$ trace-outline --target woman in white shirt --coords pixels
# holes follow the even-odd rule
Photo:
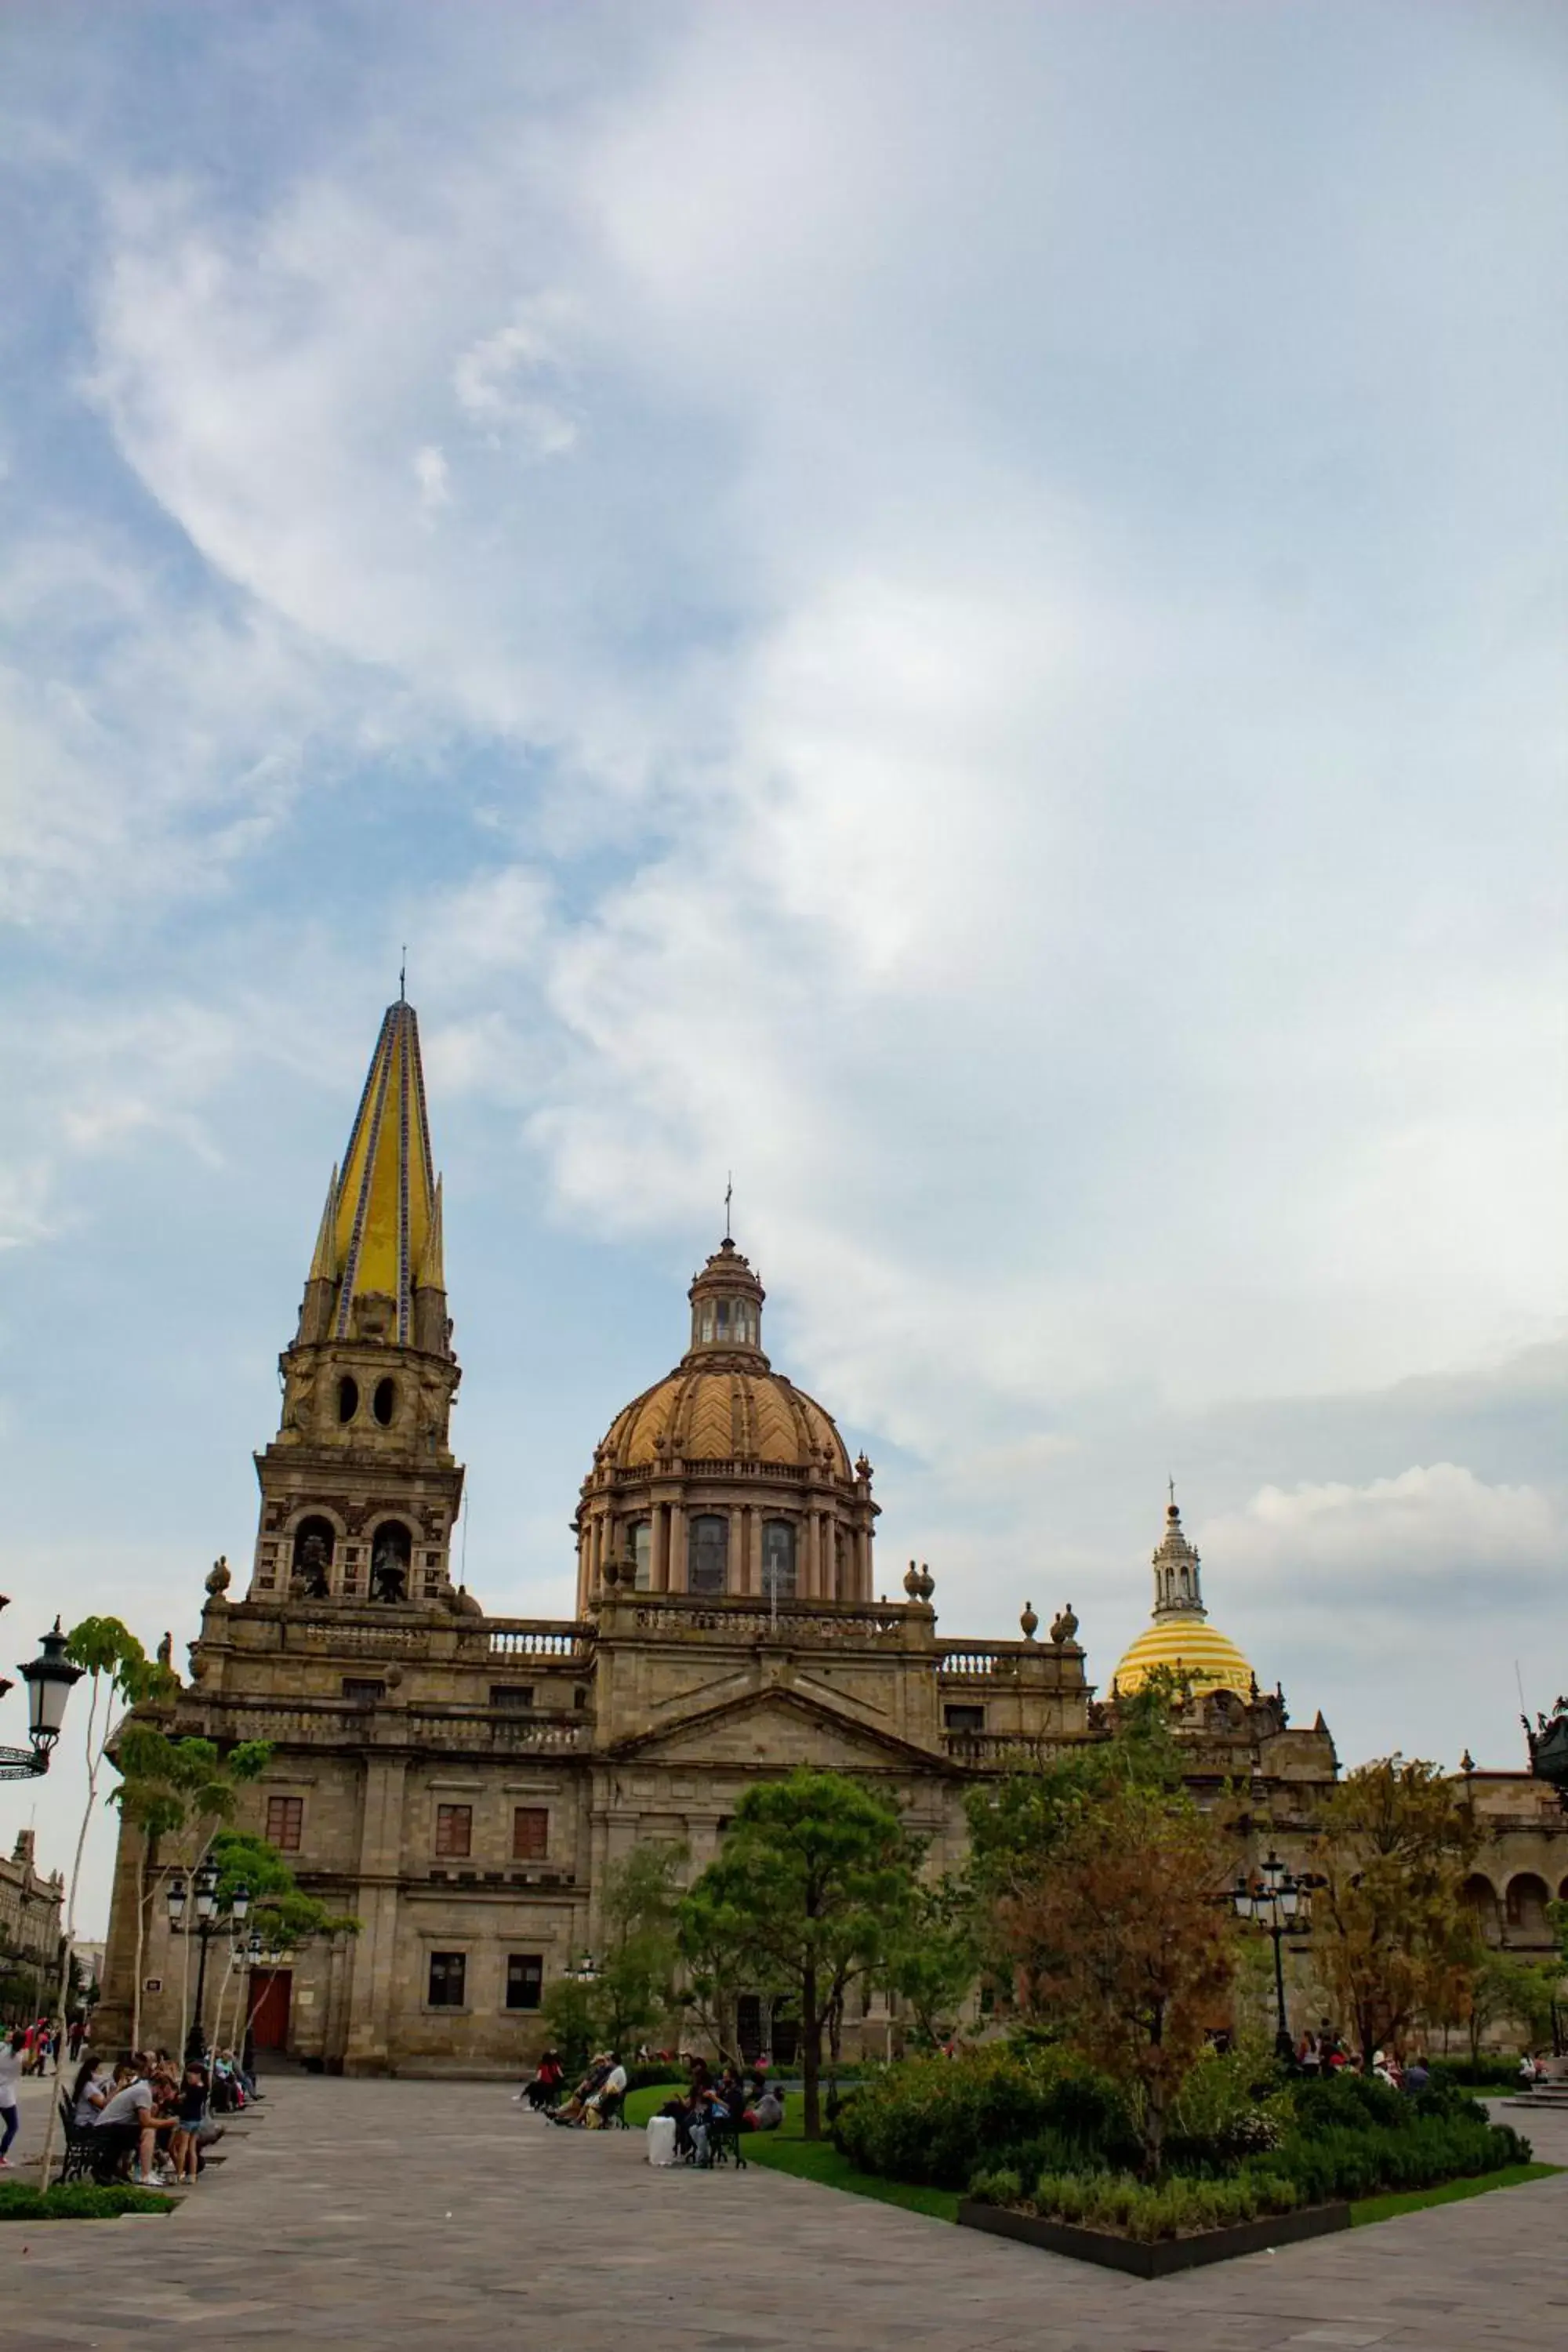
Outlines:
[[[3,2126],[3,2134],[0,2137],[0,2168],[13,2169],[8,2152],[19,2126],[19,2113],[16,2085],[22,2071],[26,2040],[24,2032],[17,2030],[0,2047],[0,2122]]]

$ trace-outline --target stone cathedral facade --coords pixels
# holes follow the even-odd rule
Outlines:
[[[542,1990],[598,1947],[606,1870],[640,1842],[679,1842],[700,1870],[749,1783],[803,1763],[856,1774],[896,1799],[942,1868],[963,1854],[965,1797],[975,1783],[1107,1731],[1068,1607],[1042,1637],[1027,1603],[1016,1640],[952,1640],[940,1633],[930,1574],[911,1562],[894,1602],[878,1599],[871,1464],[850,1458],[830,1413],[773,1366],[763,1348],[762,1282],[728,1236],[690,1284],[687,1345],[676,1366],[616,1414],[595,1452],[576,1505],[577,1593],[572,1622],[493,1617],[451,1577],[463,1479],[448,1428],[459,1378],[443,1272],[441,1191],[433,1162],[415,1010],[401,999],[386,1012],[342,1162],[333,1171],[293,1339],[283,1353],[280,1425],[257,1461],[261,1508],[247,1576],[214,1567],[184,1685],[161,1718],[173,1733],[271,1742],[268,1774],[247,1791],[242,1822],[282,1850],[306,1888],[362,1923],[359,1935],[313,1944],[256,1979],[257,2037],[333,2071],[516,2073],[538,2053]],[[1241,1654],[1210,1627],[1173,1496],[1154,1562],[1155,1616],[1118,1672],[1126,1685],[1158,1663],[1179,1665],[1192,1689],[1182,1724],[1197,1790],[1241,1781],[1255,1791],[1260,1847],[1298,1848],[1337,1761],[1326,1727],[1291,1727],[1281,1694],[1262,1692]],[[129,2034],[142,1854],[138,1832],[122,1832],[96,2039],[108,2048]],[[182,1969],[159,1901],[148,1903],[142,1967],[143,2040],[179,2046]],[[858,2029],[879,2050],[894,2021],[875,2006]]]

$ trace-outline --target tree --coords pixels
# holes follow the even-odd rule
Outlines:
[[[132,2047],[140,2047],[142,1964],[148,1924],[160,1885],[175,1871],[199,1868],[218,1832],[235,1818],[240,1788],[264,1772],[272,1757],[271,1744],[258,1741],[239,1742],[225,1755],[214,1741],[195,1736],[172,1739],[154,1725],[131,1722],[121,1731],[114,1756],[122,1778],[112,1797],[125,1821],[140,1829],[132,2024]],[[183,1958],[182,2011],[188,2005],[190,1947],[187,1939]]]
[[[1489,1951],[1479,1960],[1469,1980],[1466,2021],[1472,2061],[1479,2060],[1481,2041],[1489,2028],[1509,2022],[1520,2028],[1532,2045],[1550,2040],[1562,1972],[1561,1963],[1527,1962],[1499,1951]]]
[[[605,1935],[601,1957],[594,1978],[559,1977],[547,1989],[541,2007],[552,2044],[562,2053],[569,2069],[581,2063],[595,2046],[625,2053],[677,2004],[674,1983],[679,1954],[676,1928],[679,1875],[688,1859],[687,1848],[677,1843],[639,1844],[608,1871],[599,1916]]]
[[[719,1858],[703,1873],[679,1907],[683,1948],[710,1955],[731,1985],[747,1980],[763,1992],[791,1995],[798,2004],[802,2041],[805,2137],[819,2138],[822,2036],[853,1983],[880,1971],[910,1911],[920,1852],[892,1805],[842,1775],[801,1769],[782,1780],[759,1784],[742,1795]]]
[[[1184,1760],[1169,1718],[1184,1695],[1184,1685],[1170,1669],[1160,1668],[1116,1706],[1110,1736],[974,1790],[966,1802],[971,1845],[966,1868],[971,1925],[978,1963],[989,1997],[1010,1999],[1016,1958],[1005,1922],[1010,1900],[1034,1893],[1047,1861],[1076,1833],[1085,1809],[1126,1786],[1173,1794],[1184,1788]]]
[[[674,2005],[674,1979],[679,1957],[676,1929],[679,1876],[688,1860],[688,1849],[676,1843],[652,1843],[638,1846],[608,1871],[602,1907],[605,1944],[597,1991],[604,2044],[621,2053],[642,2038]]]
[[[1018,2005],[1027,2018],[1055,2024],[1083,2057],[1113,2077],[1126,2091],[1142,2135],[1146,2172],[1160,2170],[1169,2105],[1224,2012],[1237,1964],[1237,1928],[1225,1893],[1230,1859],[1223,1833],[1182,1792],[1144,1786],[1127,1777],[1080,1806],[1046,1856],[1033,1882],[1004,1900],[1001,1924],[1014,1957]]]
[[[933,2050],[946,2042],[954,2032],[980,1968],[973,1906],[967,1881],[951,1874],[935,1885],[916,1886],[905,1928],[890,1951],[886,1973],[888,1985],[909,2007],[921,2042]]]
[[[116,1724],[116,1699],[135,1706],[173,1686],[173,1671],[147,1656],[140,1641],[115,1617],[88,1617],[74,1626],[67,1639],[67,1656],[85,1671],[89,1684],[89,1705],[85,1728],[87,1793],[68,1880],[66,1917],[53,2013],[56,2030],[63,2036],[67,2020],[75,1938],[77,1904],[83,1853],[96,1802],[100,1776]],[[51,2100],[47,2115],[39,2178],[44,2188],[48,2185],[57,2118],[56,2103]]]
[[[1445,2006],[1445,1983],[1457,1947],[1468,1931],[1462,1902],[1462,1884],[1479,1841],[1472,1814],[1437,1765],[1394,1756],[1368,1763],[1347,1776],[1323,1802],[1316,1857],[1323,1884],[1312,1903],[1312,1932],[1318,1967],[1353,2033],[1368,2073],[1378,2048],[1400,2043],[1414,2019]]]
[[[220,1829],[210,1840],[209,1857],[218,1873],[216,1897],[218,1916],[231,1912],[235,1895],[243,1886],[250,1897],[247,1932],[257,1937],[269,1954],[291,1953],[317,1937],[358,1934],[361,1923],[354,1916],[333,1914],[326,1904],[302,1891],[284,1857],[264,1837]],[[216,2003],[213,2042],[220,2042],[223,2010],[231,1977],[244,1967],[246,1955],[233,1941]],[[237,2021],[232,2038],[242,2042],[244,2030]]]

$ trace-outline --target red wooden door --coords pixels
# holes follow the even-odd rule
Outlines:
[[[253,2011],[252,2039],[255,2049],[286,2049],[288,2042],[291,1989],[291,1969],[277,1969],[266,1972],[258,1971],[253,1980],[252,2007]]]

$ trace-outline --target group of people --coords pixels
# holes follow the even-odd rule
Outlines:
[[[725,2065],[716,2082],[702,2056],[682,2054],[690,2075],[688,2087],[669,2098],[658,2112],[675,2121],[677,2154],[703,2165],[710,2160],[710,2136],[715,2126],[738,2133],[778,2129],[784,2119],[784,2093],[768,2079],[767,2061],[762,2059],[743,2075],[732,2065]],[[590,2129],[602,2128],[616,2118],[625,2100],[628,2081],[626,2068],[615,2052],[595,2053],[580,2080],[568,2095],[565,2071],[558,2051],[547,2049],[517,2098],[558,2125]]]
[[[562,2097],[565,2076],[558,2053],[547,2050],[523,2095],[537,2111],[543,2112],[553,2124],[592,2129],[603,2128],[615,2119],[625,2098],[628,2082],[627,2071],[615,2052],[602,2052],[592,2055],[586,2071],[568,2098]]]
[[[676,2155],[706,2168],[712,2159],[711,2140],[717,2132],[742,2133],[778,2129],[784,2121],[784,2093],[769,2077],[766,2060],[760,2060],[743,2075],[733,2064],[725,2064],[715,2083],[705,2061],[698,2055],[689,2059],[690,2083],[686,2092],[670,2097],[658,2112],[674,2122]]]
[[[260,2096],[252,2075],[226,2047],[205,2060],[177,2063],[164,2051],[141,2053],[110,2070],[89,2053],[82,2058],[68,2100],[73,2128],[93,2133],[92,2170],[99,2180],[121,2179],[150,2187],[194,2181],[224,2132],[214,2115],[236,2113]]]

